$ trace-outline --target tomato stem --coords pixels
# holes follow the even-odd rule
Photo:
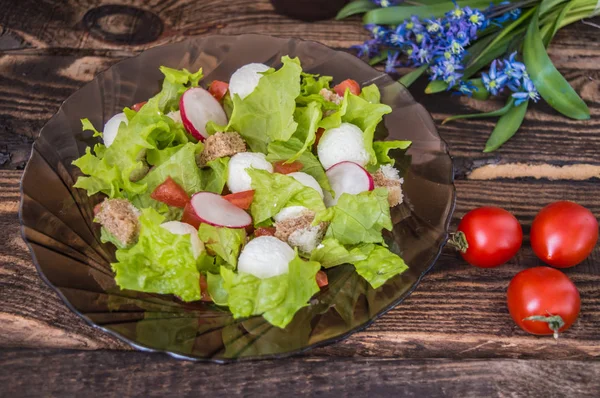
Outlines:
[[[466,252],[469,246],[468,242],[465,235],[462,231],[457,231],[456,233],[450,234],[450,237],[447,242],[450,246],[459,251],[462,253]]]
[[[563,327],[565,323],[561,316],[557,315],[553,315],[549,314],[549,316],[532,316],[522,319],[525,320],[547,322],[548,326],[553,332],[553,337],[558,340],[559,332],[558,334],[559,329]]]

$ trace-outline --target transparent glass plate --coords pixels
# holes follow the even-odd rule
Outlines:
[[[21,224],[23,236],[29,247],[40,275],[59,295],[69,308],[88,322],[141,350],[165,352],[175,357],[220,362],[243,359],[283,357],[342,339],[366,327],[409,295],[437,259],[448,235],[448,226],[454,206],[453,166],[445,144],[438,134],[429,113],[416,102],[405,88],[387,75],[377,71],[352,55],[313,42],[256,35],[194,37],[178,43],[155,48],[116,64],[67,99],[56,114],[41,130],[22,180]],[[350,264],[328,270],[329,285],[314,297],[308,306],[299,311],[285,330],[273,327],[261,317],[234,320],[226,309],[202,302],[184,303],[172,296],[123,291],[116,286],[110,264],[114,259],[114,247],[100,243],[99,225],[93,223],[93,206],[102,200],[72,187],[81,172],[70,164],[96,142],[89,132],[82,132],[80,118],[88,117],[95,126],[101,126],[124,107],[147,99],[159,90],[161,79],[159,65],[194,70],[203,66],[206,83],[216,79],[227,81],[238,67],[253,61],[279,67],[281,55],[298,56],[306,72],[333,76],[336,83],[350,77],[363,85],[377,83],[382,93],[382,101],[394,108],[377,132],[380,138],[413,140],[413,144],[406,153],[396,153],[398,167],[404,174],[405,202],[392,210],[394,229],[384,235],[390,249],[402,256],[410,269],[375,290],[358,275]]]

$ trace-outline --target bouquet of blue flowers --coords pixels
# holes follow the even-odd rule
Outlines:
[[[383,63],[387,73],[395,73],[397,67],[414,67],[413,71],[401,77],[399,81],[408,87],[423,74],[427,74],[430,81],[425,91],[430,94],[449,90],[483,100],[492,96],[507,95],[506,106],[492,112],[452,116],[442,123],[465,118],[500,117],[486,144],[484,153],[496,150],[516,133],[524,118],[529,103],[542,99],[559,112],[573,119],[589,119],[590,113],[586,104],[553,65],[545,50],[558,30],[571,23],[600,14],[600,0],[491,0],[466,0],[462,1],[438,0],[358,0],[350,3],[338,13],[337,20],[364,12],[364,23],[373,38],[353,47],[358,55],[373,65]]]

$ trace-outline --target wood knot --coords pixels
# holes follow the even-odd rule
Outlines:
[[[124,5],[104,5],[89,10],[84,16],[82,22],[85,29],[89,31],[92,35],[102,40],[121,44],[134,45],[149,43],[156,40],[161,34],[163,30],[163,23],[157,15],[149,11]]]

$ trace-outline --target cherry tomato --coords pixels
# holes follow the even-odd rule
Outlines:
[[[183,188],[178,184],[169,176],[168,176],[164,182],[155,188],[151,195],[150,195],[152,199],[162,202],[170,206],[184,208],[190,200],[190,198]]]
[[[229,84],[225,82],[217,80],[214,80],[210,85],[208,89],[209,93],[216,99],[219,101],[221,101],[223,97],[224,97],[228,90]]]
[[[510,314],[517,325],[528,333],[539,335],[553,335],[557,338],[557,333],[567,330],[577,319],[580,309],[580,296],[578,290],[569,278],[560,271],[549,267],[533,267],[520,272],[511,280],[507,293],[507,301]]]
[[[274,236],[276,231],[277,230],[273,227],[258,227],[254,232],[255,237],[264,236]]]
[[[139,111],[147,102],[148,101],[143,101],[138,103],[137,103],[131,106],[131,109],[136,112],[140,112]]]
[[[358,95],[360,94],[361,90],[359,85],[356,81],[351,79],[348,79],[343,81],[337,85],[333,87],[333,89],[338,95],[343,97],[345,93],[346,89],[349,89],[351,94]]]
[[[453,242],[458,245],[464,260],[477,267],[486,268],[496,267],[506,262],[516,255],[522,243],[522,229],[516,218],[506,210],[496,207],[481,207],[468,212],[462,219],[458,226],[458,232]]]
[[[254,190],[249,190],[245,191],[239,192],[223,196],[224,200],[225,199],[234,205],[242,209],[247,210],[250,206],[253,200],[254,194]]]
[[[301,170],[304,167],[302,163],[298,161],[295,161],[291,163],[286,164],[285,161],[277,161],[273,163],[274,171],[274,172],[282,174],[289,174],[293,172],[297,172]]]
[[[315,141],[313,145],[314,148],[316,149],[320,140],[322,136],[326,129],[320,128],[319,127],[315,134]]]
[[[567,201],[558,201],[543,208],[537,215],[532,223],[530,235],[531,245],[534,252],[540,259],[548,264],[558,268],[565,268],[574,266],[587,258],[594,248],[598,239],[598,222],[592,213],[587,209],[573,202]]]
[[[191,207],[191,202],[189,202],[185,205],[182,217],[181,222],[187,223],[191,225],[197,229],[199,228],[202,221],[197,215],[192,206]]]
[[[316,281],[319,288],[320,288],[324,287],[328,285],[328,279],[327,275],[323,270],[319,270],[316,275]]]

